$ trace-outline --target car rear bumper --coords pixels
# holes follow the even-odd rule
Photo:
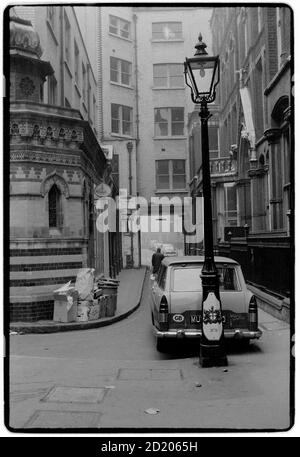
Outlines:
[[[162,331],[154,327],[154,335],[158,338],[200,338],[202,333],[201,330],[186,330],[182,329],[178,330],[174,330]],[[256,331],[251,331],[247,329],[224,329],[224,337],[230,339],[230,338],[237,339],[259,339],[263,332],[259,329]]]

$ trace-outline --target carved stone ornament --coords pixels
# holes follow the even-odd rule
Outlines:
[[[55,170],[54,172],[47,176],[41,184],[41,186],[40,191],[42,196],[45,196],[49,191],[53,184],[56,184],[57,186],[60,190],[63,195],[67,198],[69,198],[69,189],[67,184],[63,177],[59,176]]]
[[[40,44],[40,39],[38,33],[34,30],[30,21],[22,19],[13,15],[10,19],[10,48],[32,54],[36,57],[40,58],[42,54],[42,50]]]
[[[33,94],[35,89],[35,86],[33,82],[29,77],[26,77],[21,79],[19,86],[23,95],[24,95],[27,97]]]

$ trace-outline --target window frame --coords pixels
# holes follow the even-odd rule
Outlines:
[[[110,56],[110,81],[111,83],[120,85],[126,87],[132,87],[132,62],[112,56]],[[124,63],[129,65],[129,73],[123,71],[122,68],[122,64],[125,64]],[[123,75],[125,74],[129,76],[129,83],[127,84],[122,81]],[[116,81],[112,79],[112,72],[115,72],[117,76]],[[113,58],[116,62],[116,68],[113,68],[112,66]]]
[[[109,15],[109,25],[108,23],[109,29],[109,33],[119,38],[131,41],[131,22],[127,20],[114,15]],[[128,36],[124,36],[123,34],[125,30],[124,26],[128,25]],[[117,25],[113,25],[111,19],[115,20]],[[116,32],[112,31],[111,28],[116,29]]]
[[[185,85],[184,84],[184,80],[183,65],[180,63],[155,63],[157,64],[153,64],[153,88],[158,89],[184,89]],[[176,65],[178,66],[182,66],[182,85],[176,85],[172,86],[171,83],[171,78],[175,76],[171,76],[171,67]],[[166,68],[166,77],[162,76],[155,76],[155,71],[159,66],[162,67]],[[155,80],[159,79],[163,79],[164,77],[166,80],[166,85],[162,86],[155,84]],[[179,78],[179,74],[175,77]]]
[[[74,40],[74,72],[75,82],[79,87],[80,82],[79,75],[80,61],[79,48],[75,39]]]
[[[154,108],[154,138],[169,138],[184,137],[185,135],[185,121],[184,119],[185,111],[184,107],[180,106],[176,107],[158,107]],[[161,122],[161,124],[167,124],[167,134],[165,135],[159,135],[156,127],[159,122],[155,121],[156,114],[157,110],[167,110],[167,122]],[[181,121],[172,121],[172,110],[176,110],[177,109],[181,109],[183,113],[183,116]],[[182,133],[180,134],[172,134],[173,128],[173,124],[180,124],[178,123],[182,124]]]
[[[161,159],[155,160],[155,169],[156,187],[156,191],[161,192],[176,191],[180,192],[181,191],[186,190],[187,184],[186,163],[186,159],[178,158],[180,159]],[[180,161],[184,163],[184,173],[179,174],[175,174],[175,176],[184,176],[184,180],[185,184],[184,187],[174,187],[174,162],[177,162],[175,161]],[[158,182],[159,176],[168,176],[168,180],[169,187],[165,188],[166,187],[158,187]],[[166,173],[162,173],[158,174],[158,170],[159,162],[167,162],[168,164],[168,175]]]
[[[158,21],[156,22],[152,22],[152,41],[161,41],[165,42],[176,41],[183,41],[183,33],[182,22],[180,21],[166,21],[168,22],[162,21]],[[173,38],[167,38],[163,36],[161,37],[155,37],[154,34],[163,34],[163,31],[159,32],[156,31],[155,33],[153,30],[153,26],[158,24],[164,25],[165,25],[167,28],[169,24],[180,24],[180,36],[177,36]],[[179,33],[177,32],[172,32],[170,29],[171,33]]]
[[[48,104],[56,106],[57,102],[57,81],[54,75],[54,74],[48,76]]]
[[[63,225],[62,204],[62,195],[61,191],[58,186],[54,183],[51,187],[48,192],[48,218],[49,230],[54,229],[56,229],[61,230],[61,229]],[[55,199],[55,205],[54,212],[55,210],[54,218],[52,213],[50,212],[54,210],[49,206],[54,202],[50,201],[50,199],[52,199],[52,193],[56,188]],[[52,225],[52,220],[50,219],[54,219],[55,217],[55,223],[56,224]]]
[[[237,192],[236,183],[232,182],[228,183],[224,183],[224,204],[225,220],[226,226],[228,226],[232,227],[237,226],[238,222],[238,203]],[[228,207],[228,199],[229,201],[228,195],[229,189],[234,189],[235,192],[236,208],[235,210],[229,210]],[[231,224],[229,223],[230,221],[234,222],[235,220],[235,224]],[[229,213],[236,213],[230,216]]]
[[[133,108],[129,106],[119,104],[115,103],[111,103],[111,133],[115,135],[119,135],[128,137],[132,137],[133,133]],[[113,119],[112,114],[112,110],[113,112],[112,106],[113,106],[117,107],[118,113],[118,118],[114,117]],[[130,121],[129,119],[129,121],[125,119],[124,112],[124,108],[129,110]],[[124,124],[126,123],[130,125],[130,133],[124,133]],[[114,120],[118,122],[118,132],[114,131],[112,121]]]
[[[66,13],[65,11],[64,13],[64,46],[65,56],[65,60],[70,66],[71,62],[71,27],[70,22]]]

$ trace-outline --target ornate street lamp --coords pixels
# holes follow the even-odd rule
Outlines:
[[[202,312],[201,327],[202,333],[200,343],[200,363],[202,367],[219,366],[227,366],[227,359],[224,347],[224,335],[222,309],[219,290],[219,276],[214,260],[212,215],[210,174],[208,128],[208,120],[211,116],[208,109],[207,104],[213,102],[216,96],[216,87],[219,81],[219,56],[212,57],[207,55],[206,48],[206,44],[202,40],[202,35],[199,33],[199,40],[195,47],[196,51],[195,56],[191,58],[186,58],[184,65],[185,80],[187,85],[191,88],[191,95],[192,101],[196,104],[200,104],[201,133],[202,151],[202,162],[204,209],[204,264],[201,272],[202,286]]]

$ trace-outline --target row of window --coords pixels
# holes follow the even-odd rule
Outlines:
[[[154,108],[154,133],[155,137],[176,136],[184,136],[184,107],[171,107],[169,108]],[[133,109],[127,106],[116,104],[111,104],[111,129],[112,133],[131,136],[133,133]]]
[[[171,63],[166,64],[153,64],[153,84],[155,88],[184,88],[183,64]],[[131,87],[132,83],[132,63],[122,59],[113,57],[110,57],[110,81],[114,83]],[[75,80],[76,78],[76,64],[75,66]]]
[[[182,22],[156,22],[152,24],[152,40],[174,40],[183,39],[182,28]],[[131,22],[123,19],[116,16],[110,15],[109,18],[109,33],[115,35],[124,39],[132,39],[132,33]]]

